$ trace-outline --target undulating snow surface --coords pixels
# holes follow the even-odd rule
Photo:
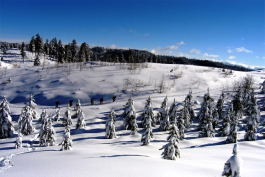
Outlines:
[[[179,145],[181,158],[175,160],[165,160],[161,158],[161,147],[167,143],[168,131],[161,132],[158,125],[153,128],[154,138],[148,146],[142,146],[141,135],[145,130],[138,128],[139,135],[130,135],[130,131],[122,129],[124,105],[131,96],[134,100],[134,105],[137,115],[138,126],[141,121],[140,114],[143,112],[146,100],[150,95],[155,114],[159,111],[163,99],[168,95],[168,106],[170,106],[174,99],[179,103],[179,109],[190,89],[192,88],[195,114],[199,111],[203,97],[209,87],[211,96],[215,99],[215,104],[223,89],[226,95],[225,103],[230,102],[231,88],[233,82],[251,73],[256,81],[256,95],[259,105],[264,97],[258,89],[265,77],[264,71],[250,73],[234,71],[232,76],[224,77],[220,69],[185,65],[149,64],[147,68],[130,71],[126,69],[126,65],[94,62],[88,63],[82,68],[77,64],[67,64],[57,65],[54,61],[46,59],[44,65],[42,56],[40,67],[33,66],[34,55],[27,53],[27,58],[23,64],[18,49],[10,49],[1,64],[0,75],[1,76],[0,95],[5,95],[10,104],[11,114],[15,129],[18,130],[18,121],[22,108],[29,99],[31,93],[34,97],[39,115],[44,107],[48,114],[56,114],[55,104],[58,100],[62,121],[70,99],[75,104],[79,98],[85,117],[86,129],[75,129],[78,118],[73,118],[70,132],[73,143],[73,151],[59,151],[61,147],[57,145],[62,142],[65,130],[61,122],[54,122],[53,126],[56,132],[56,146],[39,147],[38,134],[42,124],[34,119],[33,124],[36,129],[34,133],[23,137],[23,148],[15,149],[16,136],[0,140],[0,170],[2,175],[7,177],[12,176],[111,176],[159,176],[192,176],[199,176],[208,177],[221,176],[226,161],[230,158],[234,144],[225,144],[226,137],[217,137],[218,130],[215,138],[198,138],[198,122],[197,118],[192,125],[185,130],[185,139],[180,141]],[[239,121],[238,144],[239,154],[243,161],[241,172],[242,177],[253,176],[264,176],[265,172],[264,166],[265,160],[265,142],[259,132],[257,141],[244,141],[244,124]],[[105,126],[108,115],[113,108],[118,116],[115,125],[117,129],[116,133],[117,139],[105,139]],[[166,90],[160,94],[156,88],[160,83],[164,76]],[[95,105],[90,105],[90,98],[95,98]],[[261,111],[261,122],[264,121],[265,113]],[[182,75],[182,77],[174,80],[173,75]],[[104,98],[104,104],[99,104],[99,98]],[[112,100],[113,94],[117,97],[113,104]],[[5,82],[11,77],[12,83]],[[74,106],[69,109],[74,113]],[[221,128],[219,124],[216,129]]]

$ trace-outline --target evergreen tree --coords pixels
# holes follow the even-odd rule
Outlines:
[[[208,115],[207,120],[207,124],[204,125],[204,127],[202,127],[202,129],[199,135],[199,137],[215,137],[214,131],[215,132],[212,125],[213,119],[211,110],[210,113]]]
[[[21,148],[22,148],[22,139],[23,135],[20,133],[18,133],[18,137],[16,138],[16,142],[15,147],[16,149]]]
[[[138,134],[138,129],[137,120],[135,119],[134,118],[131,122],[132,126],[130,135],[134,135]]]
[[[256,135],[259,122],[259,116],[257,111],[255,111],[249,116],[248,121],[245,127],[245,131],[246,133],[244,137],[245,140],[250,141],[255,141],[257,137]]]
[[[44,123],[44,121],[45,123],[48,116],[46,110],[43,108],[42,112],[40,116],[40,120],[39,120],[43,125]]]
[[[72,62],[72,55],[70,43],[69,45],[65,45],[65,52],[64,61],[69,63]]]
[[[34,66],[40,66],[40,60],[39,55],[37,55],[34,61]]]
[[[146,120],[145,125],[146,129],[145,127],[145,131],[142,135],[141,141],[143,142],[143,145],[148,145],[150,142],[152,138],[153,140],[154,136],[154,135],[152,131],[152,121],[149,115],[149,118]]]
[[[213,129],[215,129],[219,124],[219,117],[218,110],[216,107],[213,111],[213,123],[212,121]]]
[[[220,131],[219,135],[225,137],[223,136],[227,136],[228,135],[230,131],[230,127],[231,119],[230,117],[234,114],[233,110],[231,110],[232,108],[231,109],[232,105],[227,111],[227,112],[223,120],[222,127],[218,130]]]
[[[106,122],[106,138],[108,139],[112,139],[116,138],[115,125],[114,116],[113,118],[113,114],[111,111],[108,116],[108,118]]]
[[[28,104],[30,108],[32,113],[33,119],[37,119],[38,118],[38,114],[36,110],[37,106],[37,104],[36,104],[34,99],[32,95],[30,95]]]
[[[76,40],[74,39],[71,44],[71,49],[70,47],[71,53],[71,57],[72,55],[71,62],[76,62],[77,61],[76,57],[77,53],[77,49],[78,49]]]
[[[185,130],[185,122],[184,117],[185,119],[184,109],[181,109],[180,112],[180,114],[178,118],[177,123],[179,131],[179,136],[180,134],[179,139],[181,140],[185,138],[184,132]]]
[[[265,91],[265,79],[262,84],[262,92],[264,95]]]
[[[204,100],[203,102],[199,113],[198,116],[197,116],[200,122],[199,126],[199,130],[202,130],[206,125],[208,121],[207,119],[209,116],[210,112],[211,112],[213,107],[214,99],[210,96],[209,89],[208,90],[208,94],[207,92],[204,96]]]
[[[26,43],[22,42],[21,49],[20,51],[23,61],[24,64],[24,60],[26,55],[26,50],[25,52],[26,49],[25,44]]]
[[[40,130],[40,132],[38,137],[39,137],[40,146],[51,146],[55,145],[55,139],[56,141],[55,134],[56,133],[52,125],[52,122],[51,117],[48,117],[44,124],[42,126]]]
[[[227,161],[224,166],[224,171],[222,172],[222,176],[231,177],[241,177],[240,170],[241,172],[241,166],[242,160],[240,156],[238,156],[238,152],[237,145],[236,143],[233,148],[233,156],[230,157]]]
[[[237,131],[238,131],[237,127],[238,121],[237,117],[233,114],[231,114],[231,121],[229,134],[227,136],[226,142],[229,143],[237,143]]]
[[[166,113],[161,117],[160,126],[160,130],[163,131],[167,131],[169,129],[170,125],[169,118],[168,109],[167,107],[165,111]]]
[[[76,126],[76,129],[83,128],[85,129],[86,127],[85,117],[83,111],[81,110],[77,117],[78,118]]]
[[[41,35],[37,34],[35,40],[35,48],[37,49],[35,49],[39,56],[40,53],[42,53],[43,49],[43,39],[39,36]]]
[[[188,102],[189,101],[185,99],[184,103],[183,112],[184,116],[183,114],[184,119],[184,123],[185,127],[189,127],[191,125],[192,121],[190,114]]]
[[[166,119],[166,114],[167,108],[168,110],[167,103],[168,100],[167,95],[161,105],[161,108],[159,110],[159,115],[157,117],[157,121],[155,121],[159,124],[161,124],[161,121],[165,119]]]
[[[178,145],[178,139],[177,139],[174,137],[170,139],[169,143],[168,143],[161,148],[160,150],[163,150],[164,148],[164,152],[162,152],[161,156],[162,155],[164,159],[171,160],[176,160],[177,157],[181,158],[180,157],[180,151]]]
[[[220,97],[217,102],[217,106],[216,106],[219,117],[218,119],[222,119],[223,112],[224,102],[225,96],[223,91]]]
[[[67,126],[68,126],[72,125],[72,121],[70,108],[68,105],[67,111],[65,113],[65,117],[62,123],[62,125],[66,127]]]
[[[169,129],[170,133],[169,131],[169,136],[167,137],[167,141],[171,141],[173,139],[179,140],[180,138],[179,130],[176,124],[172,124],[170,128]]]
[[[177,105],[175,101],[175,98],[174,101],[170,107],[169,112],[169,120],[170,124],[175,123],[176,123],[177,115]]]
[[[44,49],[44,54],[49,55],[50,50],[49,41],[47,38],[44,44],[43,51]]]
[[[59,120],[60,122],[60,109],[58,107],[56,110],[56,113],[54,117],[54,121],[58,122]]]
[[[11,119],[10,113],[11,113],[9,108],[9,104],[5,96],[3,96],[3,99],[1,103],[0,104],[0,137],[1,139],[11,137],[9,136],[13,135],[15,131],[12,122],[12,117]]]
[[[89,49],[88,46],[85,42],[81,44],[80,49],[78,53],[79,58],[79,62],[85,62],[89,60],[89,55],[90,57],[89,53]]]
[[[136,120],[136,116],[137,118],[136,112],[134,107],[134,103],[132,98],[129,98],[129,99],[125,106],[124,104],[125,109],[123,114],[124,120],[123,126],[125,130],[131,129],[135,126]]]
[[[60,149],[61,151],[68,150],[72,150],[72,140],[70,138],[70,127],[69,125],[65,127],[65,132],[63,141],[58,145],[60,146],[61,144],[62,148]]]
[[[32,113],[33,115],[32,110],[29,105],[27,105],[23,108],[22,109],[21,114],[18,121],[19,127],[20,132],[24,135],[27,135],[32,133],[36,130],[35,129],[32,124],[32,122],[33,118]]]
[[[153,111],[152,102],[150,96],[149,97],[146,101],[146,104],[144,110],[142,114],[142,117],[141,124],[143,128],[147,128],[144,126],[148,124],[146,124],[147,119],[151,118],[149,119],[151,119],[151,124],[154,128],[155,124],[155,120]]]
[[[59,40],[58,45],[58,62],[60,63],[64,63],[65,61],[64,62],[65,56],[65,50],[62,44],[61,40]]]
[[[192,94],[192,90],[190,90],[188,95],[187,95],[185,99],[187,108],[188,108],[189,113],[190,117],[190,123],[192,123],[195,117],[195,113],[193,109],[193,103],[192,98],[193,98]]]
[[[30,41],[29,45],[29,49],[31,53],[32,51],[32,55],[35,51],[35,40],[34,36],[33,36]]]
[[[239,119],[242,118],[243,114],[244,105],[243,104],[242,95],[242,91],[240,87],[239,89],[234,97],[232,101],[233,107],[233,111],[234,109],[235,114]]]

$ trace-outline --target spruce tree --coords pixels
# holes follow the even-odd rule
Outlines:
[[[219,98],[217,102],[217,105],[216,106],[219,117],[218,119],[222,119],[223,113],[224,102],[225,96],[223,91]]]
[[[83,111],[81,110],[77,117],[78,119],[77,120],[76,129],[83,128],[85,129],[86,127],[85,117]]]
[[[58,63],[64,63],[65,61],[65,49],[63,45],[62,44],[61,40],[59,40],[58,45]]]
[[[43,39],[39,36],[41,35],[37,34],[35,40],[35,45],[36,51],[38,54],[38,56],[41,52],[42,54],[43,48]]]
[[[163,131],[167,131],[169,129],[170,125],[169,119],[168,108],[166,108],[165,113],[166,114],[163,113],[161,118],[160,125],[160,130]]]
[[[165,118],[166,116],[166,112],[168,111],[167,102],[168,100],[167,95],[161,105],[161,108],[159,110],[159,116],[158,114],[156,122],[161,125],[161,121],[167,119]]]
[[[184,118],[184,123],[185,127],[190,127],[190,126],[192,122],[192,120],[190,114],[188,103],[186,99],[184,101],[183,113],[184,115],[183,114]]]
[[[19,127],[20,132],[24,135],[28,135],[34,132],[35,131],[35,127],[34,129],[32,122],[33,118],[32,114],[33,114],[31,109],[29,105],[26,105],[26,106],[22,108],[21,114],[18,121]]]
[[[143,128],[146,128],[145,124],[146,125],[147,125],[146,123],[147,119],[151,118],[149,119],[151,119],[151,124],[154,128],[155,124],[155,120],[153,111],[152,102],[150,96],[149,97],[146,101],[146,104],[144,110],[142,114],[142,117],[141,124]]]
[[[145,128],[146,126],[144,133],[143,132],[141,140],[143,143],[143,145],[148,145],[150,142],[154,137],[154,135],[152,131],[152,121],[150,117],[149,115],[149,117],[145,123]]]
[[[184,132],[185,130],[185,121],[184,117],[185,119],[184,109],[181,109],[180,112],[180,114],[177,120],[177,123],[179,131],[179,136],[180,134],[179,139],[181,140],[185,138]]]
[[[192,90],[190,90],[188,95],[187,95],[185,99],[187,108],[188,108],[189,113],[190,117],[190,123],[192,123],[195,117],[195,113],[193,109],[193,103],[192,98],[193,98],[192,94]]]
[[[32,112],[33,119],[37,119],[38,118],[38,114],[36,110],[37,106],[37,104],[36,104],[34,99],[32,95],[30,95],[28,104]]]
[[[71,44],[71,49],[70,47],[71,53],[71,58],[72,56],[71,61],[72,62],[76,62],[77,61],[76,57],[77,53],[77,49],[78,49],[76,40],[74,39]]]
[[[246,133],[244,137],[245,140],[248,141],[255,141],[257,137],[256,135],[259,122],[259,117],[258,112],[254,110],[254,112],[249,116],[248,121],[245,127],[245,131]]]
[[[55,145],[55,139],[56,141],[55,135],[56,133],[52,125],[52,122],[51,117],[48,117],[47,120],[42,126],[40,130],[39,137],[38,135],[39,139],[40,146],[51,146]]]
[[[237,92],[232,101],[233,107],[234,112],[235,114],[239,119],[242,118],[243,115],[244,105],[242,97],[242,91],[240,87]]]
[[[160,149],[158,150],[163,150],[164,148],[164,150],[161,155],[162,155],[164,159],[171,160],[176,160],[177,157],[181,158],[180,157],[180,151],[178,145],[179,141],[177,137],[177,135],[174,136],[173,136],[168,140],[169,142]]]
[[[25,52],[26,49],[25,44],[26,43],[22,42],[20,53],[22,57],[23,61],[24,64],[24,60],[26,56],[26,50]]]
[[[240,170],[241,172],[241,166],[242,160],[240,156],[238,154],[237,144],[235,144],[233,148],[233,156],[230,157],[227,161],[224,166],[224,171],[222,172],[222,176],[231,177],[241,177]]]
[[[61,151],[68,150],[72,150],[72,140],[70,138],[70,126],[66,126],[65,128],[65,132],[63,141],[58,145],[60,146],[61,144],[62,148],[60,149]]]
[[[70,108],[69,105],[65,113],[65,117],[62,123],[62,125],[66,127],[67,126],[68,126],[72,125],[72,121]]]
[[[224,115],[222,126],[219,130],[220,133],[219,134],[220,136],[224,136],[223,137],[228,135],[230,131],[230,128],[231,118],[229,117],[233,116],[234,113],[231,107],[227,110],[225,117]]]
[[[60,121],[60,109],[58,107],[56,110],[56,113],[54,117],[54,121],[56,122]]]
[[[169,112],[169,120],[170,124],[175,123],[176,123],[177,115],[177,105],[175,101],[175,98],[174,101],[170,107]]]
[[[33,36],[30,41],[29,46],[29,51],[33,53],[32,54],[35,52],[35,40],[34,36]]]
[[[129,99],[125,106],[124,104],[125,109],[123,114],[124,120],[123,126],[125,130],[131,130],[135,125],[137,116],[136,113],[134,106],[134,103],[132,98],[129,98]]]
[[[108,115],[108,118],[106,122],[106,138],[108,139],[112,139],[116,138],[115,125],[115,123],[114,118],[112,113],[111,111]]]
[[[46,120],[46,119],[48,115],[47,114],[46,110],[43,108],[42,112],[40,116],[39,122],[41,122],[42,124],[47,121]]]
[[[207,125],[206,123],[199,134],[199,137],[215,137],[215,133],[214,135],[215,132],[212,124],[213,120],[212,113],[210,110],[210,112],[207,116]]]
[[[213,118],[213,123],[212,121],[213,129],[215,129],[219,124],[219,117],[218,110],[216,107],[213,111],[213,116],[212,114]]]
[[[9,104],[5,96],[3,96],[3,99],[1,103],[0,104],[0,137],[1,139],[10,137],[12,135],[15,133],[14,127],[12,123],[12,119],[10,115],[11,112],[10,111]]]
[[[229,134],[227,136],[226,143],[237,143],[237,131],[238,131],[237,127],[238,121],[237,117],[233,114],[231,114],[231,121]]]

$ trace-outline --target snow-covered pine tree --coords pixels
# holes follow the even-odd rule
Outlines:
[[[262,84],[262,92],[264,95],[265,91],[265,79]]]
[[[157,124],[161,124],[161,121],[165,118],[166,112],[167,108],[168,110],[167,103],[168,100],[167,95],[161,105],[161,108],[159,110],[159,115],[157,115],[157,119],[156,122]]]
[[[177,119],[176,121],[177,117],[177,105],[175,100],[174,98],[174,101],[171,105],[169,111],[169,120],[170,124],[175,123],[176,123]]]
[[[132,126],[130,135],[134,135],[138,134],[138,129],[137,120],[135,119],[134,118],[131,122]]]
[[[177,140],[175,136],[174,135],[171,139],[170,137],[169,143],[168,143],[165,145],[160,149],[158,150],[163,150],[164,148],[164,152],[160,155],[162,155],[164,159],[171,160],[176,160],[177,157],[181,158],[180,157],[180,151],[178,145],[178,138]]]
[[[177,140],[178,142],[180,138],[179,131],[179,130],[176,124],[172,124],[169,129],[169,136],[167,137],[167,141],[171,141],[173,138]]]
[[[193,105],[192,98],[193,98],[192,94],[192,90],[190,90],[188,95],[187,95],[185,99],[188,109],[190,116],[190,122],[192,123],[194,119],[195,115],[195,113],[193,109]]]
[[[209,115],[208,113],[207,121],[207,125],[206,123],[199,134],[199,137],[215,137],[215,133],[214,135],[215,132],[212,125],[213,120],[212,111],[210,111]]]
[[[52,125],[52,121],[50,115],[47,119],[47,120],[42,126],[40,130],[39,136],[38,136],[39,138],[40,146],[51,146],[55,145],[55,139],[56,141],[55,135],[56,133]]]
[[[12,119],[10,115],[11,112],[10,111],[9,104],[5,96],[3,96],[3,99],[1,103],[0,104],[0,137],[1,139],[10,137],[10,136],[14,134],[15,132],[12,122]]]
[[[229,134],[227,136],[226,143],[237,143],[237,131],[238,131],[237,127],[238,121],[237,117],[233,114],[231,114],[230,117],[231,121]]]
[[[79,113],[77,118],[78,118],[76,126],[76,129],[85,128],[86,128],[86,126],[85,117],[83,112],[81,109],[80,113]]]
[[[28,104],[30,108],[32,113],[33,119],[37,119],[38,118],[38,114],[36,110],[37,106],[37,104],[36,104],[34,99],[32,95],[30,95]]]
[[[72,125],[72,121],[70,108],[68,105],[67,111],[65,113],[65,117],[63,121],[62,122],[63,127],[64,126],[68,126]]]
[[[148,119],[150,118],[151,120],[151,124],[154,128],[155,124],[155,120],[153,111],[152,102],[150,96],[149,97],[146,101],[146,104],[144,110],[142,114],[142,117],[141,124],[143,128],[146,128],[145,124],[146,125],[147,118]]]
[[[180,135],[179,139],[181,140],[185,138],[184,132],[185,130],[185,122],[184,117],[185,117],[184,113],[184,109],[182,108],[180,111],[180,112],[179,116],[177,120],[177,124],[179,131],[179,135]]]
[[[40,60],[39,55],[37,55],[34,61],[34,66],[40,66]]]
[[[257,111],[255,111],[257,109],[255,109],[254,108],[254,112],[249,116],[248,121],[245,127],[245,131],[246,133],[244,137],[245,140],[248,141],[255,141],[257,137],[256,135],[259,122],[259,116]]]
[[[112,108],[111,113],[114,123],[116,120],[116,114],[113,108]]]
[[[189,127],[190,126],[192,122],[188,106],[188,103],[186,99],[184,101],[184,106],[182,112],[183,110],[184,122],[185,127]]]
[[[135,125],[137,116],[136,113],[134,106],[134,103],[132,98],[129,98],[129,99],[125,106],[124,104],[125,109],[123,114],[124,120],[123,126],[125,130],[131,130]]]
[[[108,114],[108,118],[106,122],[106,138],[108,139],[112,139],[116,138],[115,125],[114,118],[112,112],[112,111]]]
[[[144,126],[146,127],[145,130],[145,131],[142,135],[141,141],[143,142],[143,145],[148,145],[150,142],[152,138],[153,140],[154,136],[154,135],[152,131],[152,121],[150,117],[149,115],[149,117],[146,121]]]
[[[56,110],[56,113],[54,117],[54,121],[56,122],[60,121],[60,109],[58,107]]]
[[[80,115],[78,114],[81,114],[82,111],[81,106],[81,105],[79,98],[74,109],[76,112],[76,113],[72,116],[76,118]]]
[[[200,122],[199,126],[199,130],[202,130],[205,125],[206,125],[208,121],[207,119],[209,116],[209,114],[213,107],[214,99],[210,96],[209,89],[208,87],[208,94],[207,92],[204,96],[204,100],[201,107],[200,111],[197,117],[198,118]]]
[[[22,148],[22,139],[23,135],[20,133],[18,133],[18,135],[16,139],[15,149],[16,147],[16,149],[21,148]]]
[[[242,91],[240,87],[237,92],[232,101],[233,106],[233,110],[235,114],[239,119],[242,118],[243,114],[244,107],[242,97]]]
[[[218,109],[216,107],[213,111],[213,115],[212,113],[213,119],[213,123],[212,121],[213,129],[215,129],[219,124],[219,117],[220,117],[218,113]]]
[[[241,157],[238,154],[237,143],[236,143],[233,148],[233,156],[230,157],[227,161],[224,166],[224,171],[222,172],[222,176],[231,177],[241,177],[241,173],[240,175],[242,161]]]
[[[72,140],[70,138],[70,126],[66,126],[65,128],[65,132],[63,141],[58,145],[60,146],[61,144],[62,148],[60,149],[61,151],[68,150],[72,150]]]
[[[32,115],[32,111],[30,107],[28,106],[30,105],[26,105],[26,106],[22,108],[21,114],[18,121],[19,127],[20,132],[24,135],[27,135],[32,133],[36,130],[35,129],[32,124],[33,117]]]
[[[42,112],[40,116],[39,122],[41,122],[43,124],[46,120],[47,116],[48,116],[46,111],[43,107]]]
[[[170,126],[169,117],[168,108],[166,108],[165,113],[165,115],[163,112],[160,122],[160,130],[163,131],[167,131],[168,130]]]
[[[228,109],[225,116],[224,115],[222,126],[219,130],[220,133],[218,134],[223,137],[228,135],[230,131],[230,127],[231,119],[230,117],[234,114],[233,110],[231,110],[233,106],[232,107],[232,103],[229,109]]]
[[[224,102],[225,96],[223,91],[219,98],[217,102],[216,109],[217,107],[218,115],[219,115],[218,119],[222,119],[223,114]]]

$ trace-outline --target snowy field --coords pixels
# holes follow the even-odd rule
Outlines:
[[[179,176],[192,177],[197,176],[210,177],[221,176],[225,163],[232,155],[233,144],[225,144],[226,137],[204,138],[198,138],[199,132],[197,131],[198,123],[197,119],[185,132],[185,139],[179,143],[181,157],[174,161],[161,159],[161,147],[167,143],[168,131],[161,132],[158,125],[153,129],[154,138],[148,146],[142,146],[141,137],[143,129],[139,128],[139,135],[130,135],[130,131],[122,129],[123,119],[121,115],[124,110],[123,106],[131,96],[134,100],[134,104],[138,117],[138,125],[141,119],[140,115],[143,111],[146,100],[150,95],[156,115],[164,98],[168,95],[168,106],[170,106],[174,99],[179,103],[179,108],[187,95],[192,88],[195,114],[199,111],[205,93],[210,89],[210,94],[216,101],[224,89],[226,96],[225,103],[230,102],[233,83],[250,73],[256,81],[255,90],[259,105],[264,97],[260,92],[259,88],[265,77],[265,71],[241,72],[233,70],[233,75],[225,76],[221,69],[186,65],[176,65],[147,63],[142,69],[127,70],[125,64],[119,64],[94,62],[86,63],[84,67],[77,64],[64,64],[58,65],[50,59],[42,59],[39,67],[33,66],[33,57],[31,53],[27,53],[27,58],[23,64],[19,50],[11,48],[6,55],[0,54],[4,58],[0,66],[0,96],[5,95],[10,104],[11,114],[15,129],[18,130],[18,121],[22,108],[28,100],[31,93],[38,105],[37,110],[40,115],[44,107],[49,114],[55,114],[55,102],[60,101],[61,120],[63,119],[69,100],[73,100],[74,105],[80,99],[85,116],[86,129],[75,130],[77,120],[73,118],[73,124],[71,128],[71,138],[73,142],[73,151],[59,151],[64,132],[64,128],[59,121],[53,124],[56,131],[56,146],[40,147],[37,137],[41,126],[37,119],[33,121],[36,131],[32,134],[23,137],[23,148],[14,149],[16,136],[5,139],[0,139],[0,174],[6,177],[13,176],[112,176],[153,176]],[[256,141],[244,141],[244,123],[239,121],[238,142],[239,154],[243,160],[241,172],[242,177],[256,176],[261,177],[265,175],[265,141],[260,133],[256,133],[258,137]],[[105,139],[105,125],[108,114],[113,107],[117,116],[116,126],[117,130],[117,139]],[[164,77],[164,93],[159,93],[158,87],[161,81]],[[261,122],[265,120],[265,112],[261,111]],[[90,98],[95,98],[95,105],[90,105]],[[104,97],[104,104],[99,104],[99,99]],[[113,104],[112,100],[113,94],[117,97]],[[11,77],[12,83],[6,82]],[[257,131],[260,132],[262,125]],[[220,124],[216,129],[220,128]]]

